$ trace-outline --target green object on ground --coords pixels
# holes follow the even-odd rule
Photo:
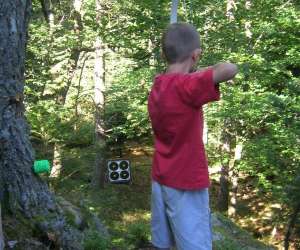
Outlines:
[[[38,160],[34,162],[34,166],[33,169],[35,173],[41,173],[48,172],[49,174],[50,170],[50,164],[48,160]]]

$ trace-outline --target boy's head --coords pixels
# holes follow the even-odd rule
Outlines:
[[[162,37],[162,49],[163,55],[166,60],[168,64],[181,63],[188,59],[190,57],[196,52],[199,57],[201,51],[200,46],[200,38],[199,34],[196,29],[192,25],[185,23],[175,23],[170,25],[169,25],[167,29],[164,33]]]

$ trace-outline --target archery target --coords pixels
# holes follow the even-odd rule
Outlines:
[[[109,182],[114,183],[126,183],[130,182],[131,175],[130,172],[130,164],[129,160],[121,159],[117,159],[119,160],[110,160],[107,162],[108,176]]]

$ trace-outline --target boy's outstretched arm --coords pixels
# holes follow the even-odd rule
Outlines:
[[[213,80],[215,84],[227,81],[235,77],[235,76],[238,72],[238,70],[237,65],[230,63],[219,63],[213,66],[212,65],[213,73]]]

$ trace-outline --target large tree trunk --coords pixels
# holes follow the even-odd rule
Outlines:
[[[0,250],[3,250],[4,248],[4,240],[2,228],[2,222],[1,207],[1,202],[0,205]]]
[[[29,140],[29,132],[27,124],[24,117],[23,98],[24,76],[24,66],[26,35],[31,6],[31,0],[6,0],[1,2],[0,9],[0,24],[1,28],[0,37],[0,173],[1,187],[3,187],[4,197],[2,210],[4,220],[8,213],[21,221],[28,220],[45,238],[52,234],[52,238],[62,249],[83,249],[80,245],[81,235],[78,231],[69,228],[60,210],[55,201],[54,195],[50,192],[46,183],[33,173],[32,169],[34,158],[33,149]]]

